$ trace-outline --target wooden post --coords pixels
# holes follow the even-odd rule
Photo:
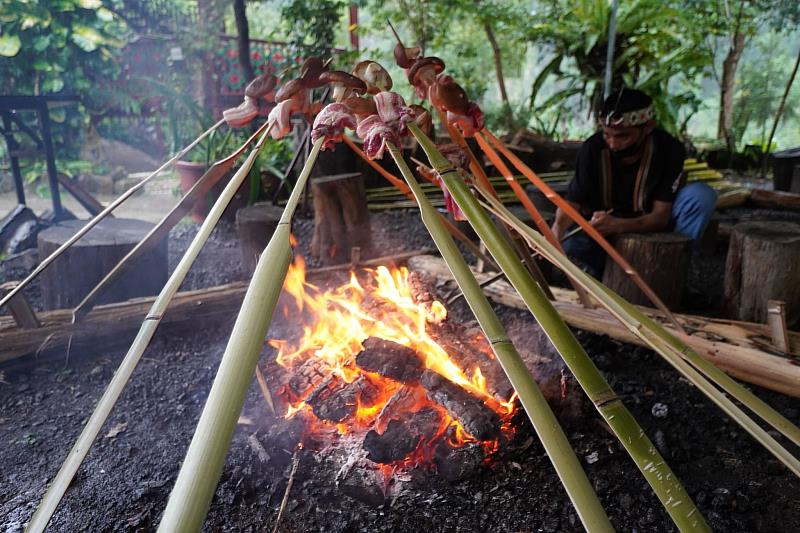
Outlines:
[[[312,254],[319,258],[326,264],[334,264],[348,261],[351,248],[358,247],[363,251],[368,248],[371,240],[369,217],[363,181],[360,173],[349,173],[321,177],[312,179],[311,186],[315,216],[315,228],[311,246]]]
[[[767,222],[750,222],[738,224],[733,228],[727,257],[722,309],[726,316],[737,319],[765,323],[767,319],[767,301],[771,299],[785,301],[787,306],[787,325],[793,327],[800,322],[800,225],[794,223],[771,221]]]
[[[687,277],[689,257],[689,237],[674,233],[647,233],[643,234],[624,234],[617,237],[615,247],[653,290],[669,309],[676,309],[680,304]],[[648,305],[651,301],[632,281],[630,277],[611,259],[607,258],[602,282],[634,305]]]

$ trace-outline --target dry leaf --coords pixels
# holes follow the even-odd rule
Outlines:
[[[126,430],[128,424],[127,422],[123,422],[115,425],[111,427],[111,428],[105,436],[105,438],[115,438],[117,435]]]

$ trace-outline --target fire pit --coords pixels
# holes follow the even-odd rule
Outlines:
[[[479,328],[447,321],[447,311],[406,268],[366,270],[333,288],[321,288],[306,281],[303,260],[299,260],[290,268],[281,305],[283,318],[272,328],[286,335],[267,341],[277,352],[264,367],[277,412],[284,420],[270,432],[284,432],[290,425],[298,443],[335,462],[339,487],[344,493],[377,505],[398,492],[413,469],[454,481],[470,474],[513,436],[514,392]]]

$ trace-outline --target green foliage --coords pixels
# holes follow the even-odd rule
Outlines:
[[[289,0],[284,4],[281,14],[290,43],[304,50],[304,54],[311,57],[330,57],[335,41],[335,33],[346,3],[342,0]]]
[[[671,8],[656,0],[636,0],[628,2],[620,2],[617,15],[616,40],[612,77],[614,87],[624,86],[640,88],[654,97],[659,121],[671,131],[680,129],[676,109],[687,103],[692,103],[691,90],[673,96],[667,89],[671,81],[680,77],[685,83],[696,79],[709,62],[709,54],[697,45],[702,39],[702,33],[681,10]],[[606,59],[610,5],[606,0],[556,0],[543,5],[534,15],[535,23],[530,26],[527,36],[531,41],[549,43],[555,57],[543,67],[532,86],[530,105],[539,111],[564,105],[566,100],[579,96],[593,110],[597,108],[602,98],[602,88]],[[547,79],[556,76],[560,88],[539,104],[538,96]]]

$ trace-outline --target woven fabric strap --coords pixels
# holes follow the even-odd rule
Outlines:
[[[653,137],[649,135],[645,142],[636,177],[633,194],[632,203],[634,210],[637,215],[645,212],[646,208],[647,192],[649,188],[648,178],[651,176],[650,167],[652,162],[653,150]],[[601,171],[601,188],[604,210],[612,209],[613,175],[611,160],[611,154],[610,149],[606,148],[601,151],[600,169]]]

